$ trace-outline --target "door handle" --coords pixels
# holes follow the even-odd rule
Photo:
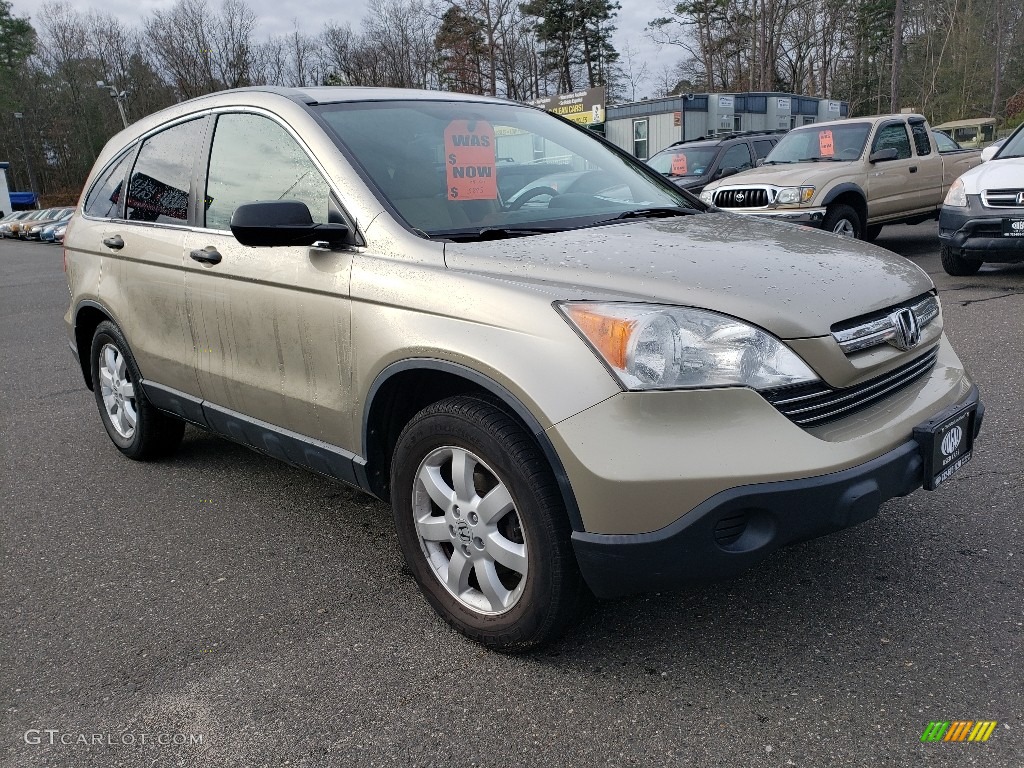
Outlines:
[[[123,248],[125,244],[119,233],[102,240],[103,244],[109,248],[115,250],[119,250]]]
[[[909,172],[912,173],[916,173],[918,169],[918,167],[916,166],[910,166],[909,168]]]
[[[207,263],[212,265],[217,264],[222,260],[222,255],[212,246],[205,249],[195,249],[190,252],[190,257],[194,260],[200,262]]]

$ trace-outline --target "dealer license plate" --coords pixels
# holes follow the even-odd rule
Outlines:
[[[972,456],[975,417],[977,408],[976,402],[950,407],[931,420],[915,428],[914,435],[920,445],[924,464],[924,489],[933,491],[968,462]]]
[[[1002,235],[1005,237],[1019,237],[1024,238],[1024,218],[1002,219]]]

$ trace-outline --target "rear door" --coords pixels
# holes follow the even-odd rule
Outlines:
[[[137,150],[118,158],[90,191],[81,220],[76,222],[74,243],[100,257],[95,283],[95,296],[114,316],[124,334],[145,380],[194,395],[199,393],[194,367],[195,352],[186,304],[183,265],[183,244],[195,191],[192,179],[194,158],[205,137],[207,119],[202,117],[181,122],[144,138]]]
[[[938,152],[933,150],[933,145],[928,127],[923,119],[911,119],[909,123],[915,157],[917,158],[916,185],[916,206],[922,208],[937,208],[941,203],[944,195],[943,184],[943,162]]]

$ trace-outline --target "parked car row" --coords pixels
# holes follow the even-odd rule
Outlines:
[[[963,147],[945,133],[930,128],[923,115],[893,114],[818,123],[797,128],[782,135],[776,132],[751,132],[679,142],[653,156],[647,164],[706,203],[741,216],[755,216],[809,226],[858,239],[873,241],[885,225],[939,220],[943,267],[950,275],[973,275],[984,262],[1024,262],[1024,136],[1020,128],[1008,138],[986,147],[984,151]]]
[[[75,210],[73,207],[57,207],[46,209],[14,212],[0,220],[0,237],[9,238],[17,238],[27,240],[38,240],[44,242],[62,242],[67,224]]]

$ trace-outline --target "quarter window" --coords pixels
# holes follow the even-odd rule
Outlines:
[[[270,119],[254,114],[226,114],[218,118],[211,152],[206,191],[206,228],[228,230],[232,213],[241,203],[276,200],[297,200],[307,204],[314,222],[328,223],[330,187],[309,157],[285,129]]]
[[[931,146],[927,129],[923,123],[913,123],[911,127],[913,137],[917,155],[920,156],[925,156],[931,153]]]
[[[200,139],[201,120],[194,120],[170,128],[147,139],[143,144],[131,176],[127,201],[127,219],[134,221],[183,224],[188,220],[192,166],[195,149]]]
[[[119,218],[121,214],[122,192],[125,175],[134,152],[129,151],[110,165],[102,174],[89,193],[84,206],[84,212],[87,216],[101,218]]]
[[[639,159],[646,160],[648,157],[648,120],[645,119],[641,120],[635,120],[633,123],[633,155]]]

